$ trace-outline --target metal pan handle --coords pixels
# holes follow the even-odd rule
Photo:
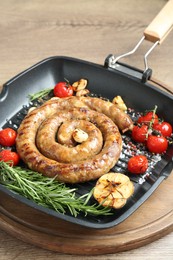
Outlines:
[[[119,64],[116,63],[120,60],[120,59],[133,54],[137,50],[144,40],[147,40],[153,43],[152,47],[150,48],[144,56],[144,61],[145,69],[143,73],[142,80],[144,82],[150,78],[152,73],[152,69],[149,69],[147,59],[152,50],[159,44],[163,42],[163,41],[169,33],[173,28],[173,0],[169,0],[167,3],[153,20],[144,31],[143,36],[140,40],[132,50],[128,52],[118,56],[112,55],[109,56],[106,61],[107,66],[116,69],[120,70],[124,70],[123,67],[119,68]]]
[[[145,39],[151,42],[158,42],[159,44],[162,43],[169,33],[173,28],[173,0],[171,0],[167,2],[167,3],[153,20],[148,26],[145,30],[144,33]]]

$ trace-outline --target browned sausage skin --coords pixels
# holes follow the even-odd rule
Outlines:
[[[93,110],[97,111],[106,115],[113,120],[113,122],[117,125],[119,129],[123,132],[130,130],[132,130],[133,126],[133,123],[131,119],[125,112],[120,109],[114,104],[111,102],[104,100],[100,98],[88,97],[75,97],[74,96],[70,97],[61,99],[57,99],[61,107],[86,107]]]
[[[70,111],[61,112],[45,120],[39,128],[36,138],[36,142],[37,146],[41,152],[43,154],[47,157],[51,159],[55,160],[59,162],[70,163],[78,161],[87,160],[85,159],[91,158],[100,152],[102,148],[103,143],[103,139],[102,134],[98,127],[93,123],[87,120],[86,115],[89,113],[85,114],[81,113],[80,111],[74,109]],[[69,129],[69,124],[74,126],[69,137],[69,140],[73,140],[72,137],[73,129],[75,130],[76,128],[84,130],[88,135],[88,139],[80,144],[76,144],[67,146],[65,141],[65,145],[61,139],[61,144],[57,142],[55,137],[59,138],[59,134],[57,134],[57,129],[61,126],[66,125],[66,121],[67,123],[66,129]],[[99,121],[97,124],[101,122],[98,120],[95,120],[95,123]]]
[[[123,133],[129,130],[132,130],[133,126],[133,123],[130,117],[123,111],[114,104],[111,102],[103,100],[99,98],[81,97],[81,99],[84,103],[87,106],[91,109],[95,110],[99,112],[103,113],[113,120],[113,121]]]
[[[105,173],[107,173],[116,163],[121,153],[122,141],[118,128],[112,120],[104,114],[108,114],[113,110],[110,103],[106,113],[101,113],[101,109],[96,109],[100,112],[91,109],[96,106],[101,105],[100,99],[87,97],[70,97],[70,98],[50,100],[46,102],[40,107],[35,109],[26,116],[19,127],[16,142],[16,148],[22,160],[32,169],[50,177],[55,177],[60,181],[67,183],[73,183],[84,182],[98,178]],[[88,139],[84,142],[80,144],[68,146],[67,144],[59,143],[57,141],[57,134],[59,127],[65,124],[66,120],[69,122],[74,120],[84,131],[88,132]],[[129,121],[129,129],[133,122],[126,116],[128,120],[124,119],[126,129]],[[105,107],[107,101],[101,100],[104,104]],[[112,115],[116,115],[115,111]],[[80,156],[80,160],[76,159]],[[67,160],[63,161],[65,157]],[[88,149],[88,144],[90,145]]]

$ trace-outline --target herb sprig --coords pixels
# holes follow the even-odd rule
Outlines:
[[[53,90],[53,88],[47,88],[49,89],[44,89],[36,93],[32,94],[29,95],[30,102],[31,101],[32,101],[36,99],[44,98],[44,97],[49,95]]]
[[[0,183],[8,188],[8,189],[29,199],[32,200],[38,204],[64,214],[70,211],[71,215],[75,217],[81,212],[85,214],[98,215],[111,215],[111,209],[102,206],[97,204],[88,205],[88,201],[89,201],[92,195],[93,191],[79,197],[75,194],[76,189],[70,188],[64,184],[57,181],[53,178],[46,177],[36,172],[23,168],[19,166],[11,167],[7,162],[0,161]]]

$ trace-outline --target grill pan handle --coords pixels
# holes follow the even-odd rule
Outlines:
[[[112,54],[107,57],[105,61],[105,67],[109,67],[117,70],[126,74],[128,74],[134,77],[140,78],[143,83],[144,83],[149,79],[150,79],[152,74],[152,70],[148,67],[148,64],[147,59],[152,50],[159,44],[161,44],[166,37],[173,28],[173,0],[169,0],[167,3],[153,20],[144,31],[143,36],[140,40],[131,51],[128,52],[118,56],[112,55]],[[133,68],[125,64],[117,62],[121,59],[134,53],[135,53],[144,40],[150,41],[150,42],[154,43],[144,56],[144,61],[145,69],[144,71],[138,70],[140,69]]]
[[[162,43],[169,33],[173,28],[173,0],[171,0],[167,2],[167,3],[153,20],[145,30],[144,33],[145,39],[151,42],[155,42],[154,43],[158,41],[158,43]]]

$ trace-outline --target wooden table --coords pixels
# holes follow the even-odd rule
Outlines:
[[[77,0],[70,1],[56,0],[41,0],[31,1],[8,0],[1,1],[0,36],[0,85],[1,85],[20,72],[41,60],[48,57],[57,55],[74,57],[102,64],[109,53],[121,54],[132,49],[137,42],[141,38],[143,31],[167,1],[161,0],[130,0],[97,0],[93,1]],[[52,259],[87,259],[90,257],[85,256],[67,255],[51,252],[28,244],[16,239],[3,231],[0,231],[0,259],[6,260],[15,259],[46,259],[49,257]],[[173,232],[164,237],[148,245],[130,251],[114,254],[98,256],[93,256],[91,259],[173,259]],[[168,85],[173,92],[173,78],[172,74],[173,62],[173,31],[161,46],[157,47],[149,57],[149,65],[153,70],[153,76]],[[143,68],[143,55],[152,44],[145,42],[135,55],[126,58],[126,62],[139,68]]]

